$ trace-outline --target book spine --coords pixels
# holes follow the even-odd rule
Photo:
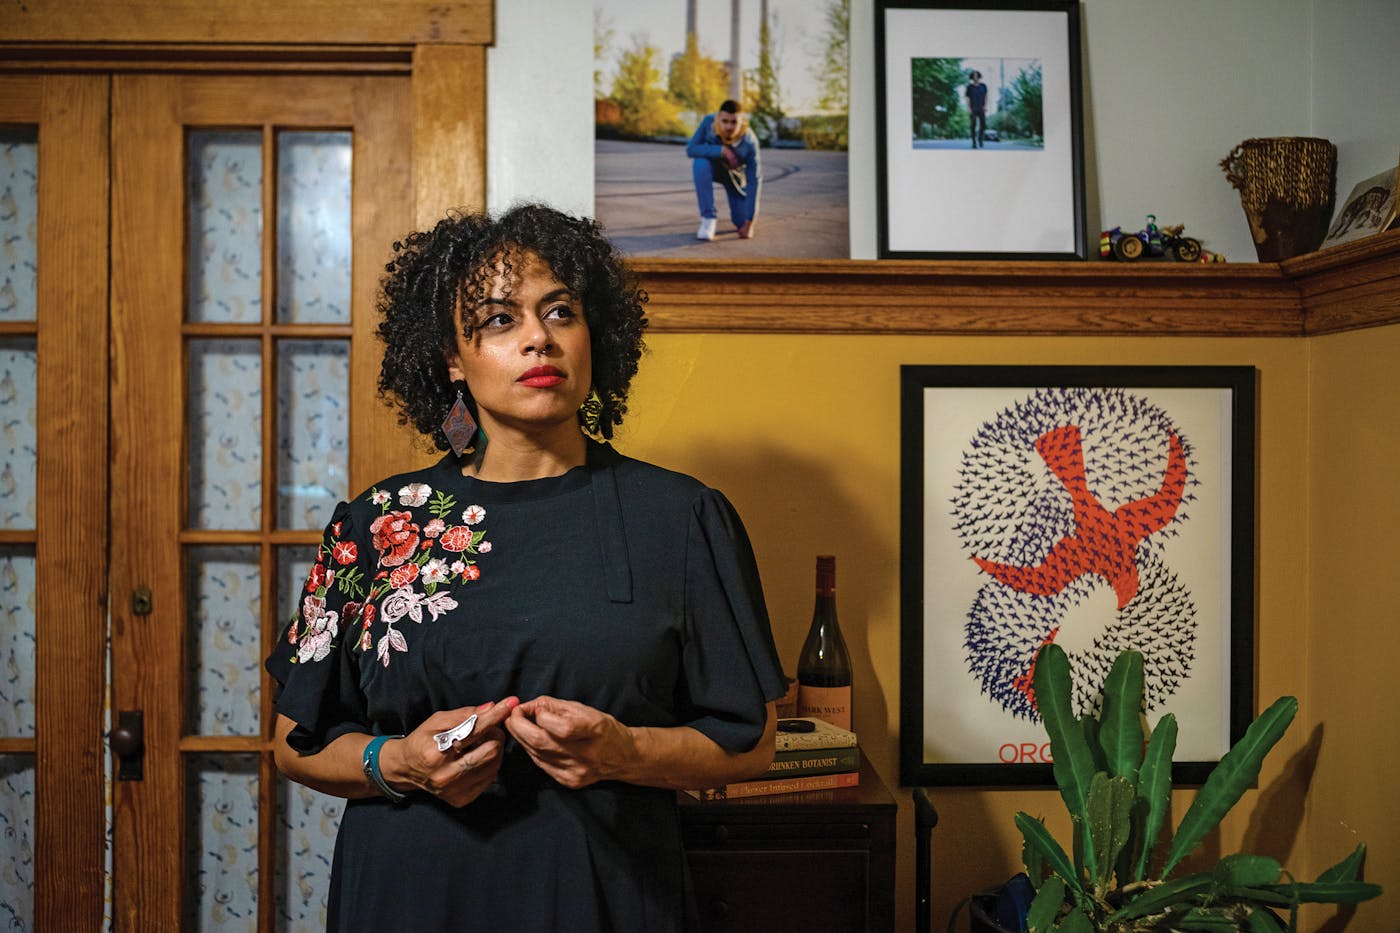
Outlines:
[[[859,750],[855,747],[830,749],[808,749],[776,753],[772,763],[765,773],[765,779],[793,776],[836,773],[858,770],[859,765]]]
[[[775,747],[778,752],[796,751],[806,749],[823,749],[856,747],[857,741],[855,733],[831,733],[818,731],[809,733],[780,733],[775,740]]]
[[[845,772],[834,774],[814,775],[774,779],[764,779],[734,783],[720,787],[688,792],[702,800],[721,800],[791,793],[814,790],[823,790],[858,786],[859,772]]]

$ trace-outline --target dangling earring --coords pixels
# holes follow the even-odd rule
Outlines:
[[[601,429],[602,401],[596,390],[591,388],[589,395],[580,407],[578,414],[578,419],[585,432],[591,435],[598,435]]]
[[[472,448],[478,425],[465,401],[463,390],[465,383],[458,382],[456,400],[447,414],[442,425],[442,429],[455,455],[459,458]]]

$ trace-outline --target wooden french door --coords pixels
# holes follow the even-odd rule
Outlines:
[[[114,722],[142,732],[139,778],[114,780],[114,911],[117,930],[318,930],[339,803],[279,781],[269,751],[272,695],[260,663],[290,612],[332,506],[411,456],[403,431],[375,397],[379,352],[372,335],[374,290],[393,241],[412,226],[410,81],[404,76],[229,76],[128,74],[111,78],[111,703]]]
[[[108,78],[54,75],[41,77],[0,76],[0,926],[23,929],[50,904],[49,918],[73,920],[72,929],[95,929],[102,920],[104,883],[103,689],[108,466],[105,457],[107,428]]]

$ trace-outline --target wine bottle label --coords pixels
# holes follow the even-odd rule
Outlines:
[[[798,693],[797,716],[817,718],[843,729],[851,730],[851,687],[819,687],[800,685]]]

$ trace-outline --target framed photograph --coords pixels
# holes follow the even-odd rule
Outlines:
[[[1400,184],[1400,166],[1396,166],[1362,181],[1355,185],[1344,203],[1338,210],[1320,248],[1324,248],[1353,240],[1384,231],[1394,225],[1397,215],[1397,188]]]
[[[636,0],[594,0],[595,215],[604,225],[611,241],[630,257],[723,260],[774,258],[849,259],[848,111],[850,3],[846,0],[765,0],[761,3],[647,3]]]
[[[1078,0],[948,0],[942,1],[876,0],[878,243],[879,258],[1087,259],[1085,223]]]
[[[1052,785],[1049,749],[1032,691],[1032,662],[1041,646],[1054,640],[1070,656],[1078,715],[1093,708],[1113,660],[1126,648],[1144,653],[1147,720],[1153,726],[1167,712],[1175,713],[1180,729],[1172,778],[1200,784],[1253,717],[1255,369],[1244,367],[1078,367],[902,366],[901,607],[901,783],[905,785]]]

